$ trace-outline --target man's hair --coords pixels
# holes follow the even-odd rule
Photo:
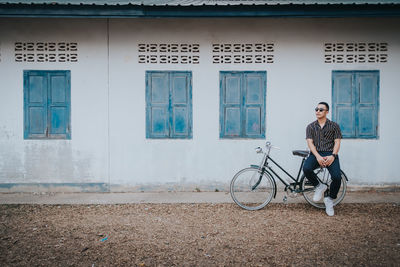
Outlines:
[[[325,102],[319,102],[318,105],[322,104],[320,105],[325,105],[328,111],[329,111],[329,104]]]

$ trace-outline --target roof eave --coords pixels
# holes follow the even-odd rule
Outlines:
[[[63,17],[79,18],[83,17],[94,18],[138,18],[147,17],[152,18],[173,17],[177,18],[182,17],[396,17],[400,16],[400,4],[376,5],[320,5],[296,5],[292,4],[286,5],[262,5],[218,6],[155,6],[133,5],[70,5],[48,4],[0,4],[0,17]]]

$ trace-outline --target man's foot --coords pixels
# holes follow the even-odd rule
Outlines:
[[[327,185],[320,183],[319,182],[318,186],[316,186],[314,195],[313,197],[313,201],[315,202],[320,201],[323,195],[323,194],[326,190],[327,189]]]
[[[325,197],[324,200],[324,201],[326,208],[326,212],[328,216],[333,216],[334,214],[333,203],[333,199],[329,197]]]

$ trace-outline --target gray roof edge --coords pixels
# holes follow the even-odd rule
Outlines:
[[[320,6],[339,5],[400,5],[400,0],[368,0],[364,1],[348,0],[305,0],[301,1],[293,0],[265,0],[267,1],[259,0],[108,0],[110,1],[102,0],[39,0],[8,0],[2,1],[0,0],[0,4],[5,5],[79,5],[102,6],[132,5],[145,6],[212,6],[253,6],[258,5],[262,6],[295,5],[316,5]]]

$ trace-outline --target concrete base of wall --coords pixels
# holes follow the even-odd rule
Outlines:
[[[105,183],[6,183],[0,184],[0,193],[51,193],[55,192],[72,193],[104,193],[106,192],[121,193],[153,192],[229,192],[229,183],[214,183],[201,184],[181,183],[151,184],[127,185],[109,185]],[[355,185],[349,184],[347,191],[360,191],[364,192],[368,191],[379,192],[400,192],[400,184],[387,184],[365,185]],[[284,187],[278,185],[278,192],[283,191]]]
[[[109,192],[109,188],[108,184],[104,183],[2,183],[0,186],[0,192],[3,193],[29,192],[31,193],[40,192],[83,192],[87,193],[92,192]]]

